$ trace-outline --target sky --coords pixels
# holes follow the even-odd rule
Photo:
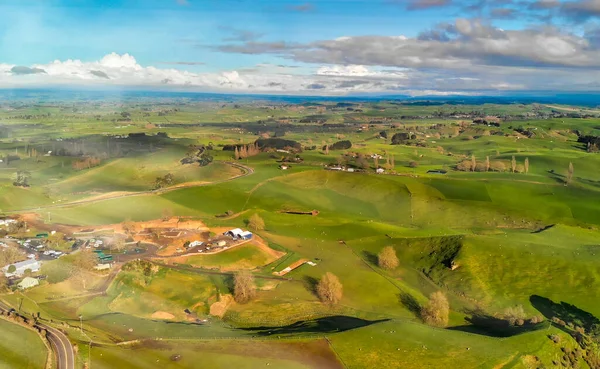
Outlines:
[[[320,0],[308,1],[286,0],[0,0],[0,88],[68,87],[161,89],[182,91],[324,95],[472,95],[507,94],[518,91],[600,92],[600,0]]]

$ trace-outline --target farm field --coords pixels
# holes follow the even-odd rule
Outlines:
[[[286,368],[532,368],[577,367],[593,369],[600,351],[600,310],[595,291],[600,290],[600,158],[590,144],[599,134],[600,116],[577,117],[573,111],[532,104],[437,104],[423,100],[421,105],[393,101],[329,102],[287,102],[223,104],[185,101],[165,103],[160,115],[150,108],[158,103],[152,100],[88,110],[65,118],[74,122],[59,123],[54,115],[38,117],[39,131],[31,132],[20,119],[0,111],[3,125],[23,141],[0,137],[0,156],[10,158],[0,164],[0,210],[19,225],[1,227],[13,250],[1,255],[7,267],[32,255],[43,263],[39,271],[25,271],[0,293],[0,299],[26,316],[35,316],[62,328],[78,348],[77,361],[101,368],[197,367]],[[18,291],[16,284],[28,276],[38,277],[40,285]],[[428,315],[441,294],[440,323]],[[24,113],[45,111],[61,114],[55,108],[15,107]],[[198,252],[190,241],[206,242],[212,253]],[[224,233],[235,228],[250,232],[249,238]],[[33,239],[42,244],[39,251],[23,245]],[[184,236],[186,219],[199,225]],[[66,255],[43,254],[57,248]],[[386,252],[397,259],[385,264]],[[484,118],[495,124],[477,123]]]

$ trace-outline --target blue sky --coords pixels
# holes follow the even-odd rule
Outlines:
[[[596,90],[600,81],[588,76],[600,66],[598,19],[600,15],[600,0],[461,0],[331,0],[311,2],[288,0],[4,0],[0,5],[0,87],[77,84],[108,84],[219,91],[343,94],[362,93],[474,93],[494,91],[550,89],[561,90]]]

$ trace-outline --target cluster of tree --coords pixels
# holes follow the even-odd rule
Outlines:
[[[261,151],[258,145],[259,144],[253,143],[255,144],[241,145],[238,150],[237,145],[234,149],[234,158],[237,160],[246,158],[258,155]]]
[[[344,140],[336,142],[335,143],[331,145],[325,146],[322,148],[327,152],[329,152],[329,150],[346,150],[351,149],[352,145],[351,141],[347,140]]]
[[[100,165],[101,161],[101,159],[96,157],[86,157],[72,162],[72,168],[78,171],[86,169],[89,169],[96,166]]]
[[[411,134],[407,132],[401,132],[394,134],[392,137],[391,144],[393,145],[397,145],[404,144],[410,140],[412,140],[416,139],[416,135],[415,134]]]
[[[139,272],[140,273],[147,277],[155,276],[160,270],[160,266],[151,262],[146,260],[139,259],[130,262],[124,265],[122,269],[125,271]]]
[[[181,164],[188,164],[197,163],[201,166],[206,166],[213,162],[213,157],[209,152],[214,148],[211,142],[208,146],[202,145],[190,145],[187,150],[184,158],[180,160]]]
[[[168,187],[174,184],[174,177],[171,173],[167,173],[166,175],[159,177],[156,178],[153,187],[155,190],[163,188]]]
[[[578,142],[586,144],[586,148],[587,152],[599,152],[600,150],[600,136],[586,135],[580,135],[578,138]]]
[[[302,147],[300,143],[295,141],[279,138],[260,138],[254,142],[262,151],[266,151],[270,149],[281,150],[281,149],[291,151],[298,152],[302,152]]]
[[[31,174],[27,171],[17,171],[13,176],[13,186],[20,187],[29,187],[29,181],[31,177]]]
[[[89,249],[82,249],[64,258],[61,258],[51,263],[44,263],[42,267],[42,273],[46,275],[48,283],[59,283],[69,278],[73,278],[82,284],[83,289],[86,289],[87,283],[92,276],[90,272],[91,272],[98,262],[98,256]]]
[[[531,138],[536,135],[532,128],[525,128],[521,126],[513,130],[529,138]]]

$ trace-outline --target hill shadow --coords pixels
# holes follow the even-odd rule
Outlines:
[[[557,318],[566,323],[572,323],[577,326],[583,327],[587,331],[595,325],[600,325],[600,320],[596,316],[573,305],[565,302],[556,303],[549,299],[538,295],[531,295],[530,300],[531,304],[543,315],[550,320],[554,318]]]
[[[447,328],[453,330],[477,334],[491,337],[502,338],[515,336],[521,334],[547,328],[550,324],[546,321],[539,323],[526,323],[519,326],[510,324],[507,320],[492,316],[480,310],[467,311],[471,316],[464,319],[471,324],[460,326]]]
[[[381,322],[390,321],[387,319],[375,320],[371,321],[348,316],[339,316],[339,315],[304,321],[299,321],[289,325],[278,327],[266,327],[266,326],[246,328],[240,328],[240,330],[251,332],[259,336],[263,336],[286,335],[304,333],[332,333],[345,331],[364,327]]]

